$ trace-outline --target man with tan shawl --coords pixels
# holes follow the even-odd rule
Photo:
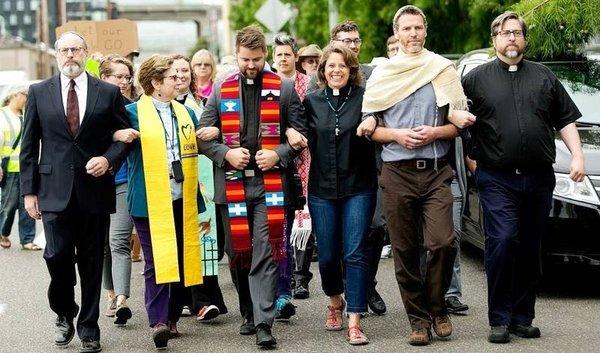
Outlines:
[[[392,244],[396,275],[402,298],[412,329],[408,342],[412,345],[427,345],[431,339],[431,325],[438,336],[447,338],[452,332],[452,325],[449,319],[444,297],[450,283],[456,250],[453,240],[452,206],[453,200],[450,187],[453,173],[446,159],[453,138],[457,136],[458,131],[447,119],[449,115],[464,116],[467,102],[452,62],[424,48],[427,24],[425,16],[421,10],[409,5],[399,9],[394,17],[393,28],[401,46],[398,54],[376,68],[368,81],[363,101],[363,108],[366,118],[358,129],[357,134],[368,136],[383,145],[382,158],[384,163],[379,183],[383,191],[383,208]],[[420,272],[420,250],[423,245],[428,250],[427,269],[424,279]],[[382,121],[382,126],[376,127],[378,120]]]

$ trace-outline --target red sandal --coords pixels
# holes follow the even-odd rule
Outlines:
[[[369,343],[369,341],[367,337],[360,326],[353,326],[348,328],[347,337],[348,342],[352,345],[364,345]]]
[[[342,313],[345,308],[346,303],[342,298],[342,302],[341,306],[336,308],[328,305],[327,319],[325,325],[326,330],[331,331],[339,331],[343,329]]]

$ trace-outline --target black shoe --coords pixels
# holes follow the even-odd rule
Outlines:
[[[448,312],[453,314],[458,313],[462,313],[468,310],[469,309],[468,305],[464,304],[460,301],[458,297],[453,296],[446,298],[446,300],[445,300]]]
[[[74,337],[75,329],[73,322],[73,318],[78,315],[79,307],[76,303],[73,315],[69,319],[65,316],[57,316],[55,324],[55,345],[61,347],[68,345]]]
[[[510,325],[508,328],[509,332],[520,337],[525,338],[539,338],[541,335],[540,329],[538,327],[522,325]]]
[[[240,327],[239,331],[240,335],[252,335],[256,333],[256,328],[255,330],[254,322],[250,320],[245,320]]]
[[[296,308],[291,302],[289,299],[286,299],[285,303],[284,303],[280,309],[281,310],[277,310],[275,320],[280,321],[289,321],[291,317],[295,315],[296,313]]]
[[[130,308],[125,304],[121,304],[123,305],[118,306],[115,314],[116,320],[115,318],[114,324],[118,327],[124,327],[129,319],[132,317],[132,312]]]
[[[102,351],[102,349],[99,340],[87,339],[82,339],[81,344],[82,342],[82,346],[80,349],[80,353],[93,353]]]
[[[261,347],[272,347],[276,345],[276,341],[274,337],[272,336],[271,331],[271,327],[265,324],[259,324],[256,328],[256,344]]]
[[[305,299],[309,298],[310,293],[309,292],[308,285],[303,283],[298,283],[298,285],[294,287],[293,294],[293,298],[296,299]]]
[[[509,331],[507,326],[491,326],[489,335],[488,336],[488,341],[492,343],[507,343],[511,340],[510,339]]]
[[[152,337],[156,348],[158,350],[162,350],[167,348],[168,341],[171,337],[170,331],[168,327],[164,324],[157,324],[153,329],[153,333]]]
[[[368,305],[372,312],[378,315],[381,315],[385,313],[387,309],[385,303],[375,288],[373,288],[369,290]]]

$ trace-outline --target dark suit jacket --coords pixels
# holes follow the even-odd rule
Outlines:
[[[30,86],[25,118],[20,157],[20,181],[22,195],[33,194],[38,196],[40,211],[59,212],[65,210],[74,192],[80,211],[106,214],[115,212],[115,195],[114,176],[108,172],[100,177],[94,177],[86,173],[85,166],[91,157],[100,156],[106,157],[113,171],[116,172],[127,153],[127,147],[124,143],[111,141],[113,132],[130,126],[125,110],[123,99],[118,87],[99,80],[88,74],[88,82],[86,110],[76,137],[70,134],[66,120],[61,95],[60,75]]]
[[[303,115],[304,109],[296,92],[292,81],[288,79],[283,79],[280,94],[280,109],[281,143],[275,150],[280,158],[279,166],[283,169],[282,180],[284,185],[285,203],[290,204],[296,192],[292,178],[295,168],[293,161],[299,152],[294,150],[287,142],[285,131],[287,127],[292,127],[303,134],[307,133]],[[208,142],[198,141],[199,151],[204,154],[214,162],[215,169],[214,174],[215,184],[214,203],[219,204],[225,204],[225,172],[226,164],[225,155],[230,148],[222,142],[222,138]],[[217,127],[222,131],[221,125],[220,106],[221,84],[217,83],[205,106],[203,113],[200,119],[200,127]],[[242,120],[244,117],[243,106],[240,112]]]

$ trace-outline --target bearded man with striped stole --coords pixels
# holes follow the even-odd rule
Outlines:
[[[207,142],[199,141],[199,150],[212,160],[215,166],[215,201],[223,217],[226,236],[226,251],[229,256],[233,279],[240,298],[240,310],[244,320],[240,328],[240,334],[250,335],[256,333],[256,342],[258,346],[271,347],[277,343],[270,330],[276,314],[275,299],[279,273],[277,263],[285,258],[285,242],[290,232],[296,193],[293,175],[295,169],[293,159],[299,153],[288,144],[285,134],[286,127],[293,127],[303,134],[305,130],[302,117],[303,108],[292,82],[264,69],[267,49],[264,35],[258,27],[250,26],[238,31],[236,38],[236,55],[239,70],[216,85],[206,105],[200,121],[200,127],[218,127],[222,133],[219,139]]]

